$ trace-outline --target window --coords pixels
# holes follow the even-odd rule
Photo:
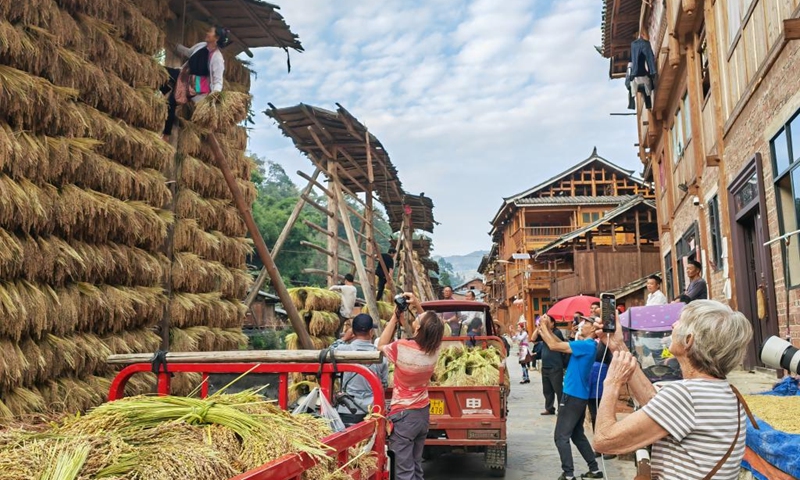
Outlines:
[[[675,116],[670,132],[670,138],[672,146],[672,154],[674,164],[678,164],[683,157],[686,147],[692,136],[690,117],[690,109],[688,93],[685,93],[677,110]]]
[[[665,264],[665,272],[664,281],[666,282],[667,296],[668,299],[672,299],[675,298],[674,291],[673,271],[672,262],[672,253],[668,252],[664,258]]]
[[[697,223],[694,223],[684,234],[679,240],[676,246],[676,258],[679,270],[678,274],[679,291],[684,292],[687,285],[687,278],[685,272],[686,262],[691,259],[696,259],[698,255],[697,245],[696,241],[697,237]]]
[[[583,224],[587,224],[591,223],[591,217],[589,213],[583,213],[582,216],[582,222]]]
[[[701,81],[703,98],[704,102],[709,96],[711,87],[709,71],[709,58],[708,43],[707,41],[705,27],[703,26],[701,30],[701,35],[700,46],[698,50],[700,56],[701,70]]]
[[[582,212],[582,224],[587,225],[594,222],[598,221],[603,215],[601,212]]]
[[[779,213],[779,222],[781,235],[797,230],[800,223],[800,160],[800,115],[797,114],[774,136],[770,143],[770,147],[772,158],[773,176],[775,180],[775,188]],[[789,286],[794,287],[800,285],[800,241],[791,241],[788,250],[784,249],[784,261],[788,263],[789,269]],[[794,149],[798,150],[796,155]]]
[[[732,45],[737,36],[741,25],[742,16],[741,7],[742,0],[727,0],[727,7],[728,41],[729,45]]]
[[[713,267],[715,270],[719,270],[722,266],[722,238],[720,224],[720,217],[718,196],[715,195],[708,203],[709,225]]]

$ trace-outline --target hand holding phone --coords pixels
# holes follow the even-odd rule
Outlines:
[[[602,331],[606,333],[616,333],[616,299],[614,295],[609,293],[601,293],[600,297],[601,301],[601,311]]]

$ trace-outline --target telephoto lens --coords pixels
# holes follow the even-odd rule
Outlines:
[[[781,368],[787,370],[792,374],[797,374],[800,367],[800,350],[787,341],[775,336],[768,338],[762,347],[760,356],[763,363],[773,368]]]

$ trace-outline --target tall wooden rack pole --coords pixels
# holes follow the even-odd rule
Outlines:
[[[307,196],[312,189],[316,180],[321,171],[317,168],[312,175],[308,184],[304,189],[283,229],[276,242],[271,252],[273,260],[277,257],[283,245],[287,239],[298,218],[306,202],[303,197]],[[268,277],[266,266],[261,271],[250,292],[247,296],[244,303],[249,308],[257,297],[260,290]]]
[[[236,206],[240,213],[255,244],[255,248],[269,275],[270,279],[296,333],[300,344],[303,349],[313,349],[313,345],[305,325],[291,299],[274,261],[256,225],[249,208],[230,169],[227,161],[214,133],[210,133],[207,138],[219,167],[231,192]]]
[[[363,288],[362,289],[369,311],[377,318],[379,312],[374,291],[369,286],[369,279],[361,257],[358,240],[355,235],[354,230],[350,221],[349,213],[345,205],[342,190],[338,181],[338,177],[334,176],[335,181],[333,191],[336,196],[342,223],[345,229],[346,234],[358,275]],[[382,329],[379,321],[377,329],[379,336]]]
[[[339,282],[339,274],[338,243],[336,239],[338,236],[338,205],[339,200],[335,191],[338,189],[338,180],[337,165],[333,160],[328,160],[326,172],[329,177],[328,192],[332,194],[328,196],[328,212],[332,215],[328,215],[327,222],[328,237],[327,238],[327,250],[333,253],[327,259],[327,264],[328,270],[332,274],[327,278],[329,287]],[[347,216],[347,213],[342,214]]]

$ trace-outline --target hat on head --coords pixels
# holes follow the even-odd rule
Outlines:
[[[360,332],[365,333],[376,327],[371,316],[363,313],[358,315],[354,318],[352,322],[352,326],[353,332]]]

